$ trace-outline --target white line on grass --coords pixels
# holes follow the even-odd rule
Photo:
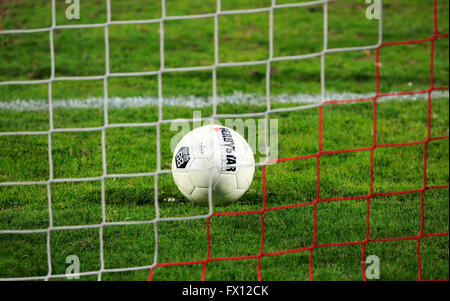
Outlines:
[[[25,99],[6,100],[0,95],[0,110],[17,111],[33,111],[48,110],[48,100],[40,99]],[[137,96],[133,97],[108,97],[108,108],[125,108],[132,107],[136,108],[148,106],[158,106],[158,97],[146,96]],[[84,99],[52,99],[53,109],[78,109],[103,108],[103,97],[93,97]],[[258,94],[247,94],[240,92],[234,92],[233,94],[217,96],[217,104],[237,104],[264,105],[266,102],[266,96]],[[163,102],[163,106],[181,106],[195,108],[199,108],[212,105],[213,101],[212,97],[200,97],[191,95],[189,96],[164,97]],[[281,94],[270,97],[273,103],[285,103],[310,104],[319,103],[321,99],[321,94]],[[327,93],[325,98],[328,100],[338,100],[359,99],[373,97],[373,93],[349,93]],[[427,99],[427,93],[418,94],[391,96],[380,98],[381,101],[392,100],[423,100]],[[449,91],[432,91],[432,98],[449,98]]]

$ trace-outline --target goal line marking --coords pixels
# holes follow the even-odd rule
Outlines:
[[[0,110],[29,112],[27,111],[39,111],[48,110],[49,104],[47,99],[25,99],[5,100],[0,98]],[[114,109],[127,108],[137,108],[149,106],[158,106],[159,100],[158,96],[135,96],[131,97],[108,97],[108,108]],[[104,106],[104,97],[90,97],[83,99],[53,99],[52,102],[53,109],[88,109],[95,108],[102,109]],[[200,108],[213,105],[214,101],[213,97],[202,97],[191,95],[185,96],[163,97],[163,106],[175,107],[179,106],[181,107]],[[261,94],[256,94],[237,92],[230,95],[222,95],[216,97],[217,104],[229,104],[266,105],[266,96]],[[297,94],[282,94],[270,96],[273,104],[309,104],[320,103],[321,99],[321,94],[310,94],[301,93]],[[361,99],[374,97],[376,93],[359,93],[346,92],[342,93],[329,93],[325,94],[325,99],[339,101],[353,99]],[[411,94],[387,96],[379,99],[379,101],[406,101],[427,100],[428,94],[425,93],[421,94]],[[432,98],[449,98],[449,91],[432,91]]]

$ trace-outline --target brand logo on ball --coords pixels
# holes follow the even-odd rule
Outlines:
[[[221,172],[230,171],[236,171],[236,162],[237,164],[236,155],[236,150],[234,141],[231,133],[229,129],[222,126],[216,133],[218,134],[221,152]]]
[[[177,168],[185,168],[190,159],[189,152],[189,148],[187,147],[181,147],[176,156],[176,164]]]

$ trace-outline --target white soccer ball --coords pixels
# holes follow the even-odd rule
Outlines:
[[[225,204],[238,200],[248,189],[252,181],[254,173],[254,158],[252,150],[246,141],[240,134],[229,128],[217,125],[206,125],[195,129],[184,136],[175,148],[172,163],[172,174],[175,182],[179,189],[185,197],[192,201],[203,204],[208,204],[208,197],[209,185],[212,184],[212,197],[214,204]]]

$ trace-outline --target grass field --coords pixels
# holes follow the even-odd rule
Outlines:
[[[158,70],[160,66],[159,23],[109,26],[110,72],[116,73]],[[104,75],[105,69],[104,28],[55,29],[55,77]],[[106,128],[106,158],[108,175],[155,172],[157,168],[157,127]],[[0,34],[0,81],[48,79],[51,73],[49,33]],[[164,22],[165,68],[211,66],[214,62],[213,18]],[[380,48],[380,92],[424,90],[430,87],[430,42],[409,45],[387,46]],[[321,52],[323,45],[323,13],[321,4],[312,7],[276,9],[274,13],[274,57]],[[323,106],[322,135],[323,151],[370,147],[373,142],[373,102],[349,103]],[[268,13],[219,16],[219,62],[259,61],[268,57]],[[101,129],[87,132],[51,133],[53,173],[54,179],[102,176]],[[0,182],[47,181],[49,176],[48,135],[0,135]],[[397,147],[381,147],[374,150],[374,193],[413,190],[423,188],[424,144]],[[191,71],[162,74],[163,98],[162,119],[191,118],[194,110],[200,110],[203,117],[211,116],[212,71]],[[370,151],[323,155],[320,160],[320,199],[369,195]],[[377,144],[423,141],[427,138],[427,94],[417,99],[377,101]],[[421,228],[421,192],[390,196],[378,196],[370,200],[370,239],[418,236]],[[102,222],[101,181],[51,183],[53,226],[95,225]],[[218,102],[217,114],[236,114],[266,111],[266,65],[217,68],[217,96],[237,95],[237,103]],[[316,158],[270,164],[266,170],[267,208],[311,202],[316,198]],[[106,222],[143,221],[155,218],[155,178],[149,177],[105,179]],[[0,132],[49,130],[49,109],[31,109],[27,104],[48,99],[48,84],[0,85]],[[0,230],[48,229],[49,219],[46,185],[0,186]],[[151,265],[154,259],[155,245],[154,226],[150,225],[108,226],[103,227],[104,268],[109,269]],[[376,90],[375,71],[375,50],[330,53],[325,56],[326,91],[330,98],[337,93],[374,94]],[[211,258],[256,255],[260,253],[261,223],[259,214],[214,216],[210,219]],[[316,244],[362,241],[366,238],[366,199],[317,203]],[[12,234],[0,233],[0,278],[44,276],[48,273],[46,233]],[[268,253],[311,246],[313,237],[313,205],[283,209],[264,213],[264,252]],[[374,45],[378,40],[378,22],[366,19],[364,0],[330,2],[328,6],[328,48]],[[158,222],[158,263],[204,260],[207,256],[206,219]],[[404,41],[431,37],[433,33],[433,1],[402,1],[383,3],[383,41]],[[275,101],[279,95],[320,94],[320,61],[320,57],[302,60],[275,62],[270,66],[271,109],[300,105]],[[271,114],[270,118],[279,119],[279,158],[310,155],[318,152],[319,108]],[[81,261],[81,273],[100,269],[99,228],[52,231],[50,243],[52,274],[65,274],[67,255],[77,254]],[[418,276],[416,239],[367,243],[364,255],[377,255],[380,259],[381,280],[416,280]],[[361,244],[314,248],[312,266],[313,280],[361,280]],[[51,0],[4,0],[0,6],[1,30],[47,27],[51,25]],[[309,251],[261,258],[261,276],[263,280],[309,280]],[[210,209],[186,202],[175,185],[170,173],[157,175],[158,207],[160,218],[206,215]],[[420,239],[422,279],[449,279],[449,235]],[[449,189],[434,189],[423,192],[424,234],[449,232]],[[53,107],[53,128],[91,128],[104,126],[103,104],[84,108]],[[158,81],[156,76],[108,78],[108,97],[158,97]],[[205,280],[257,280],[257,259],[208,262],[205,272]],[[449,141],[444,139],[429,142],[427,148],[427,186],[449,185]],[[71,99],[85,101],[103,97],[103,80],[57,81],[52,84],[53,102]],[[160,18],[160,1],[111,0],[111,20],[128,20]],[[81,1],[81,20],[69,21],[64,18],[65,1],[56,1],[56,24],[90,24],[106,22],[106,0]],[[108,123],[144,123],[158,121],[158,106],[108,107]],[[214,212],[252,211],[262,209],[262,168],[257,166],[250,190],[235,204],[214,208]],[[431,104],[430,137],[449,136],[449,97],[433,93]],[[448,37],[434,41],[433,81],[434,87],[447,87],[449,82]],[[203,264],[156,267],[152,280],[200,280]],[[215,12],[216,0],[190,1],[166,0],[166,14],[170,16]],[[174,134],[169,124],[160,124],[161,170],[171,169],[170,141]],[[222,10],[267,7],[271,0],[222,0]],[[102,274],[102,280],[147,280],[149,270]],[[437,23],[438,34],[448,33],[449,2],[438,0]],[[163,105],[169,97],[186,98],[186,106]],[[247,103],[239,95],[259,95],[262,103]],[[189,107],[189,96],[206,100],[202,107]],[[10,109],[7,104],[22,100],[23,108]],[[93,274],[80,280],[97,280]],[[276,3],[296,2],[284,0]]]

